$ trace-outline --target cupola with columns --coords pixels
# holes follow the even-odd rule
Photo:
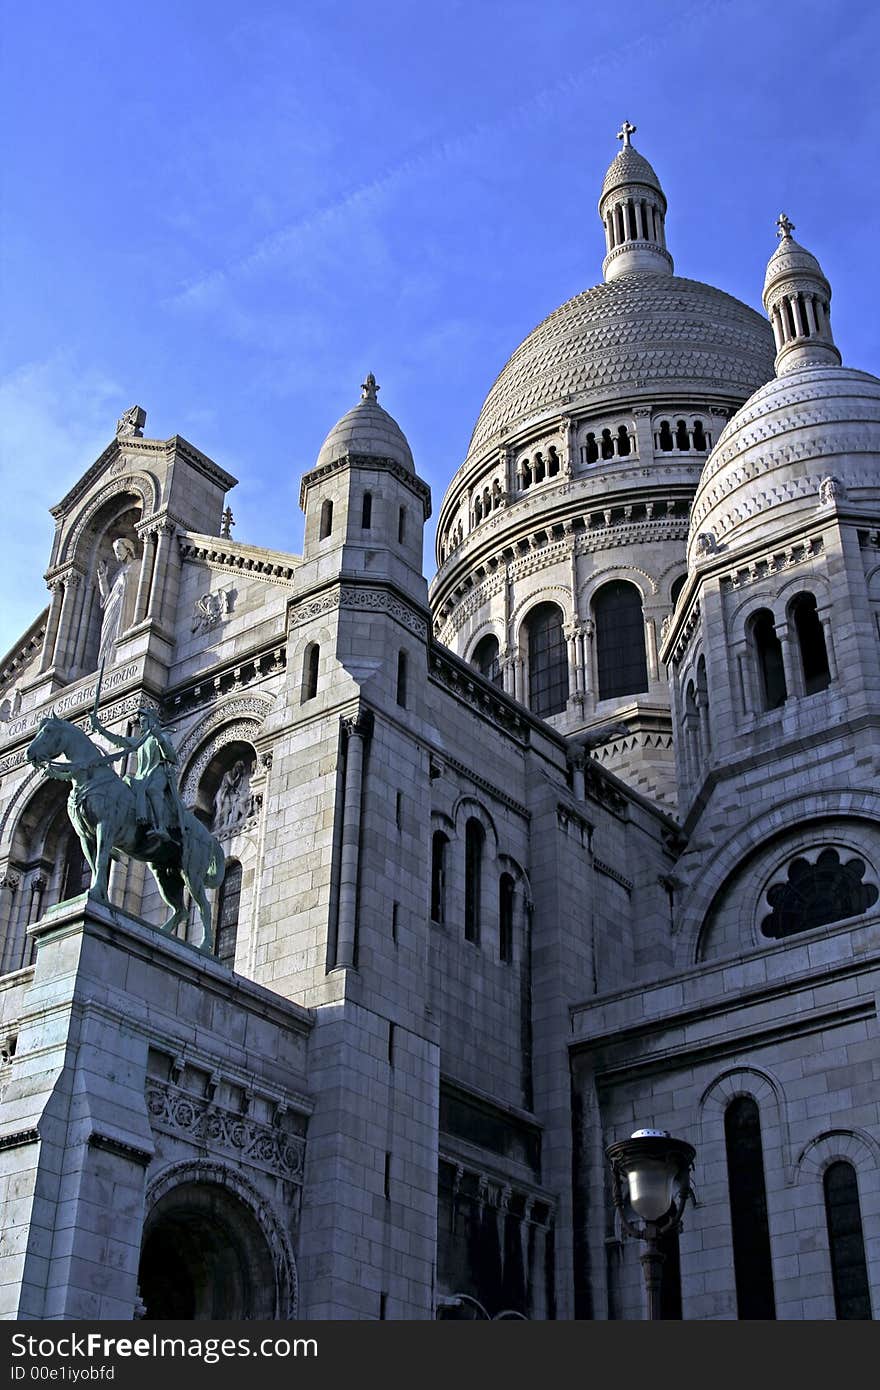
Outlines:
[[[773,328],[777,348],[776,367],[777,376],[807,365],[841,364],[841,356],[834,343],[830,321],[831,288],[816,258],[793,239],[794,223],[782,212],[777,220],[779,244],[767,267],[763,292],[763,303]]]
[[[623,275],[641,272],[671,275],[675,265],[665,243],[665,218],[667,203],[658,178],[650,163],[632,146],[631,139],[637,128],[626,119],[618,133],[622,148],[605,175],[599,205],[599,213],[605,229],[607,253],[603,262],[603,276],[607,283]]]

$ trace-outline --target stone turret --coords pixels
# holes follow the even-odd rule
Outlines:
[[[606,283],[625,275],[640,272],[671,275],[675,266],[665,244],[665,217],[667,202],[658,178],[650,163],[632,146],[630,138],[637,128],[625,120],[617,137],[624,143],[622,148],[606,172],[599,203],[599,213],[605,228],[607,253],[603,263],[603,275]]]
[[[793,239],[794,225],[783,212],[777,220],[779,244],[767,267],[763,292],[763,303],[773,328],[777,347],[776,376],[810,365],[841,365],[841,356],[834,342],[830,321],[831,287],[815,257]]]

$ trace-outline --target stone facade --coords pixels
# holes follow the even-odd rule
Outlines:
[[[663,1268],[666,1315],[693,1319],[865,1317],[880,1308],[880,1051],[876,1015],[880,881],[880,382],[840,365],[830,328],[828,281],[786,221],[767,275],[767,321],[718,290],[673,276],[662,187],[625,128],[599,202],[606,238],[605,282],[558,309],[523,342],[495,384],[439,510],[437,574],[429,591],[420,562],[431,497],[371,375],[302,481],[303,555],[276,553],[231,538],[230,476],[183,439],[146,439],[140,406],[121,416],[115,439],[56,508],[47,605],[0,669],[0,1205],[0,1309],[9,1318],[640,1318],[644,1306],[637,1247],[624,1236],[611,1199],[605,1147],[644,1125],[668,1129],[696,1148],[695,1198]],[[92,901],[61,788],[28,763],[27,747],[49,709],[87,728],[92,707],[120,735],[144,704],[159,710],[177,751],[181,797],[221,840],[228,868],[213,903],[216,958],[158,932],[164,907],[143,864],[113,864],[110,911]]]

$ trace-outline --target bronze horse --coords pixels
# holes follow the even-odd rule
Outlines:
[[[27,750],[27,759],[49,776],[72,783],[68,799],[68,815],[77,834],[92,875],[90,892],[96,901],[109,906],[108,884],[111,855],[115,849],[148,864],[163,900],[172,912],[160,930],[171,935],[187,917],[184,886],[198,906],[202,924],[202,939],[193,943],[209,953],[212,949],[211,911],[204,889],[218,887],[224,878],[225,860],[221,844],[191,811],[181,807],[181,836],[170,835],[137,823],[135,793],[110,765],[114,755],[104,754],[78,726],[51,714],[43,719]],[[51,761],[63,754],[67,762]]]

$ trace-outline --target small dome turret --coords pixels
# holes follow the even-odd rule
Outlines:
[[[396,421],[378,404],[377,393],[380,388],[373,374],[369,373],[361,387],[362,397],[358,404],[344,415],[329,432],[321,446],[315,467],[319,468],[332,463],[347,455],[374,457],[390,460],[401,465],[411,472],[415,472],[413,456],[405,436]]]
[[[841,357],[833,339],[830,322],[831,287],[815,257],[793,239],[794,225],[783,212],[777,220],[779,243],[767,266],[763,292],[763,303],[774,330],[777,352],[775,364],[777,376],[810,365],[840,365]]]
[[[664,224],[667,205],[658,177],[649,162],[632,146],[630,138],[637,128],[625,120],[617,136],[624,145],[605,173],[599,204],[599,213],[605,227],[607,252],[603,265],[603,277],[608,282],[628,273],[647,272],[672,275],[673,260],[666,248]]]

